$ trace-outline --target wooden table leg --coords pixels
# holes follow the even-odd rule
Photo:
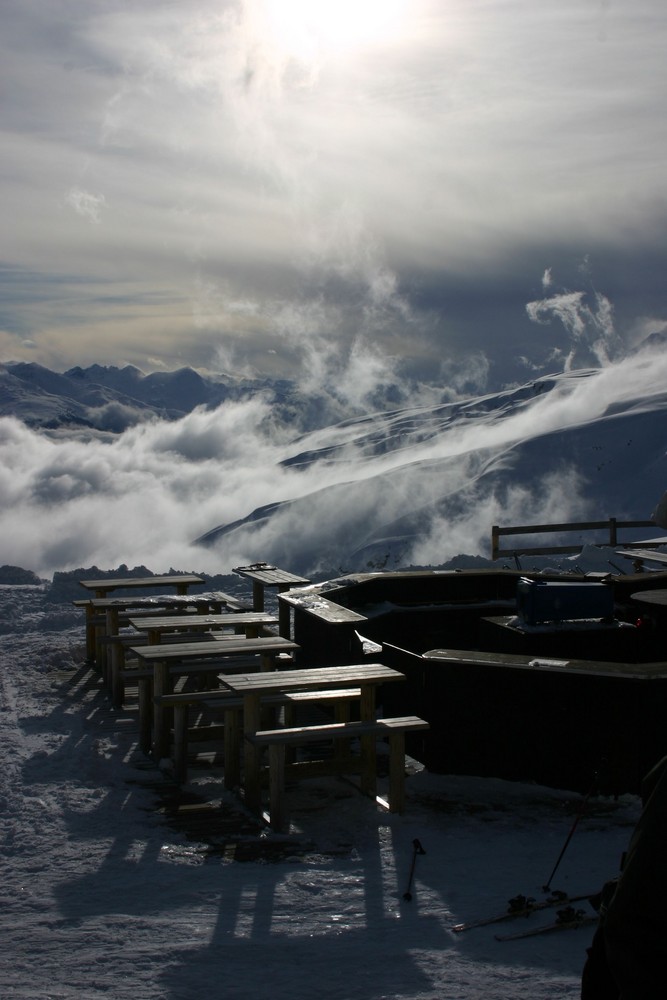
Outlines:
[[[168,755],[169,746],[171,711],[154,703],[153,710],[153,754],[157,761]],[[170,678],[168,665],[164,662],[156,662],[154,666],[153,683],[153,698],[170,693]]]
[[[187,735],[189,712],[187,704],[174,707],[174,749],[173,754],[174,774],[175,780],[179,783],[184,783],[187,776]]]
[[[87,662],[91,663],[95,660],[96,652],[96,631],[92,620],[95,613],[92,603],[85,606],[86,624],[86,654]]]
[[[118,608],[108,608],[105,613],[105,630],[101,637],[107,637],[117,635],[119,630],[119,613]],[[110,689],[110,676],[108,668],[109,659],[107,646],[104,642],[97,643],[97,659],[98,667]]]
[[[264,585],[254,580],[252,584],[253,598],[253,610],[260,612],[264,611]]]
[[[117,642],[112,645],[110,654],[111,662],[110,672],[111,674],[111,689],[112,703],[115,708],[121,708],[124,702],[125,692],[125,686],[123,676],[123,672],[125,668],[125,651],[121,642]]]
[[[376,737],[372,735],[365,735],[360,738],[361,750],[361,767],[360,786],[363,793],[375,799],[377,792],[377,754]],[[375,685],[369,684],[361,685],[360,716],[362,721],[375,721]]]
[[[226,789],[235,789],[241,784],[241,710],[229,708],[224,711],[224,784]]]
[[[403,813],[405,809],[405,735],[403,731],[390,732],[389,743],[389,802],[390,811],[394,813]]]
[[[269,747],[269,821],[272,829],[278,832],[283,831],[287,824],[287,815],[285,805],[285,746],[281,744],[274,744]]]
[[[244,800],[249,809],[256,812],[261,811],[260,763],[261,759],[261,750],[248,740],[244,740]],[[252,694],[247,694],[244,699],[244,732],[253,734],[260,729],[260,699],[258,695]]]
[[[279,634],[287,639],[291,638],[291,607],[285,602],[279,600],[279,607],[278,611],[279,615]],[[279,588],[279,594],[284,590],[290,588]]]

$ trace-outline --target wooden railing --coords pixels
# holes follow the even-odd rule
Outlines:
[[[506,556],[563,554],[579,552],[585,542],[581,540],[577,544],[547,547],[524,547],[500,548],[500,536],[519,535],[534,535],[546,533],[586,532],[603,530],[607,533],[605,539],[588,540],[590,544],[614,546],[622,544],[624,548],[647,548],[646,542],[619,541],[618,534],[619,529],[646,528],[657,528],[653,520],[619,520],[610,517],[608,520],[557,524],[527,525],[500,527],[495,524],[492,528],[492,559],[495,560]]]

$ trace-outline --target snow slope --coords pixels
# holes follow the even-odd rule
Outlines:
[[[213,406],[198,406],[179,419],[150,417],[117,433],[93,434],[89,429],[29,427],[14,415],[0,418],[0,563],[26,566],[43,576],[82,565],[114,566],[129,561],[165,571],[174,565],[214,575],[261,559],[311,578],[372,569],[444,564],[460,555],[489,557],[491,526],[582,521],[648,519],[667,486],[667,353],[642,353],[601,369],[563,373],[484,396],[435,404],[417,402],[321,425],[322,410],[302,395],[255,390]],[[121,397],[98,409],[98,427],[124,421]],[[190,376],[173,374],[150,385],[191,387]],[[120,382],[111,369],[106,379],[116,387],[129,384],[127,373]],[[149,375],[139,380],[146,393]]]
[[[207,997],[253,1000],[546,1000],[579,997],[579,978],[592,928],[500,943],[492,926],[454,935],[452,923],[502,910],[517,893],[540,896],[583,801],[574,793],[493,780],[415,773],[408,781],[408,807],[405,816],[387,816],[341,781],[304,782],[293,791],[293,825],[288,837],[267,834],[247,817],[231,794],[222,793],[217,770],[194,770],[180,803],[168,778],[136,750],[136,710],[131,702],[121,711],[112,710],[93,671],[83,661],[84,631],[72,606],[48,603],[41,587],[1,587],[0,646],[0,832],[3,848],[3,905],[0,912],[3,1000],[196,1000]],[[640,809],[636,798],[591,799],[552,882],[552,888],[592,891],[615,873]],[[416,858],[411,901],[404,901],[416,838],[427,853]],[[543,913],[521,923],[524,927],[549,919]]]

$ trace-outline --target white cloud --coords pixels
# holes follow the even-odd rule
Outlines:
[[[597,496],[580,478],[626,461],[634,461],[635,474],[627,478],[623,464],[613,488],[632,492],[635,517],[648,517],[663,488],[664,443],[653,406],[663,400],[667,383],[667,355],[661,352],[610,364],[592,376],[572,375],[547,392],[530,383],[517,393],[428,407],[408,402],[385,413],[348,420],[308,434],[277,426],[263,401],[226,404],[214,411],[199,410],[176,422],[153,421],[130,428],[111,441],[50,439],[9,418],[0,419],[0,563],[25,566],[42,574],[79,566],[111,567],[130,562],[159,571],[173,567],[217,573],[262,558],[301,568],[374,543],[384,535],[414,531],[414,522],[422,526],[406,548],[418,543],[411,560],[430,565],[462,552],[479,550],[493,523],[530,523],[578,519]],[[600,449],[583,456],[576,475],[569,469],[574,456],[541,445],[543,437],[570,428],[584,429],[599,420]],[[299,499],[250,531],[224,536],[214,550],[194,547],[192,541],[218,525],[242,520],[258,507]],[[620,442],[613,415],[626,407],[649,418],[641,433],[648,441],[652,468],[637,467],[637,451],[646,441]],[[351,362],[350,385],[364,395],[363,354]],[[522,449],[532,440],[537,443],[522,469],[515,468]]]
[[[65,198],[68,205],[79,215],[94,224],[100,224],[102,217],[102,212],[106,207],[106,200],[104,195],[96,195],[79,187],[74,187],[70,189]]]

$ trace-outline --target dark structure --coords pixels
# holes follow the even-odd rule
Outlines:
[[[383,708],[387,715],[413,711],[430,722],[430,732],[413,735],[410,752],[434,772],[486,775],[587,792],[595,780],[601,793],[638,792],[643,775],[667,752],[667,630],[659,604],[642,603],[637,593],[667,588],[667,573],[572,576],[529,574],[508,570],[363,573],[282,594],[280,600],[291,612],[293,637],[301,647],[300,658],[309,665],[354,662],[367,653],[406,674],[407,683],[384,691]]]

